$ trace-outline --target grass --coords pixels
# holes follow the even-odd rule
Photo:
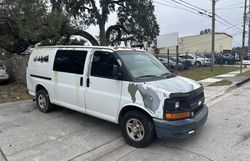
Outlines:
[[[190,78],[198,81],[199,80],[205,79],[211,77],[212,77],[230,72],[237,70],[239,70],[239,67],[223,66],[215,66],[214,68],[214,72],[211,71],[211,67],[207,67],[195,68],[188,70],[178,72],[177,75],[178,75]]]
[[[32,99],[32,97],[26,93],[26,87],[24,85],[16,83],[12,83],[6,84],[1,83],[0,86],[0,103],[3,103],[17,101],[23,100]]]
[[[248,71],[247,71],[241,74],[238,75],[240,76],[245,76],[250,77],[250,70]]]
[[[227,86],[232,84],[232,82],[228,80],[223,80],[216,82],[209,85],[207,86]]]

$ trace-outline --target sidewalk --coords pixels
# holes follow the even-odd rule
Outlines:
[[[240,70],[236,71],[230,72],[229,73],[205,79],[200,81],[204,87],[205,99],[206,97],[206,102],[208,102],[212,105],[214,101],[214,100],[225,95],[233,89],[237,88],[240,85],[245,82],[250,81],[250,78],[245,76],[238,76],[239,73],[240,75]],[[227,86],[207,86],[209,85],[216,82],[220,81],[223,80],[228,80],[232,82],[232,84]],[[243,68],[243,72],[250,70],[250,68]]]
[[[234,84],[238,83],[247,79],[248,77],[241,76],[237,76],[239,73],[240,75],[240,70],[236,71],[230,72],[229,73],[220,75],[213,77],[204,79],[199,81],[204,87],[206,87],[213,83],[214,83],[224,80],[228,80],[232,82]],[[250,70],[250,68],[243,68],[242,72],[246,72],[246,71]]]

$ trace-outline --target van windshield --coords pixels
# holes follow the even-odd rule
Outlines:
[[[140,51],[120,51],[118,52],[117,52],[120,57],[125,65],[127,69],[132,76],[133,77],[138,79],[153,78],[167,78],[165,77],[172,74],[163,66],[159,60],[155,58],[152,54],[146,52]]]

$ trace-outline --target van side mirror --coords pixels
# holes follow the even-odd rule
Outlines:
[[[114,64],[113,67],[113,71],[112,76],[114,79],[121,80],[122,79],[122,75],[121,70],[119,66]]]

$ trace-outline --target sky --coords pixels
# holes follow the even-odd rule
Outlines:
[[[199,7],[206,10],[211,11],[212,5],[212,0],[154,0],[155,10],[155,14],[157,18],[157,21],[160,27],[160,35],[174,32],[178,32],[180,37],[186,36],[195,35],[199,34],[201,30],[211,28],[212,20],[210,17],[199,14],[192,13],[183,10],[177,9],[178,5],[172,1],[177,1],[179,2],[184,1]],[[233,36],[233,47],[241,46],[242,42],[242,32],[243,18],[244,4],[244,0],[218,0],[216,3],[216,14],[225,20],[223,20],[217,17],[216,26],[216,32],[225,32]],[[112,25],[116,23],[117,19],[114,13],[109,16],[108,22],[106,26]],[[87,30],[92,34],[96,36],[98,35],[98,28],[94,26],[90,26]],[[186,8],[184,9],[192,10],[182,6],[181,8]],[[247,43],[247,34],[246,36],[246,45]],[[226,20],[227,22],[223,21]]]

